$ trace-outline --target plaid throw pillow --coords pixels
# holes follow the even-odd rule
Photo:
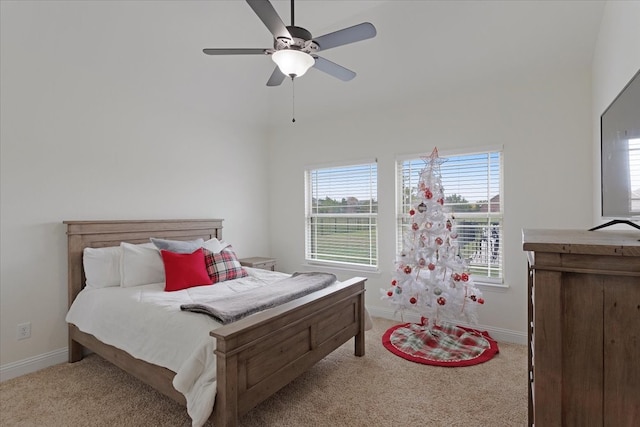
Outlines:
[[[205,262],[207,272],[213,283],[221,282],[234,279],[248,276],[248,273],[242,267],[235,253],[230,245],[229,245],[218,253],[214,253],[204,248]]]

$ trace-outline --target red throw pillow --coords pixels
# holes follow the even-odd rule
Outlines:
[[[205,265],[203,249],[201,248],[189,254],[184,254],[176,253],[164,250],[160,250],[162,257],[165,270],[165,291],[176,291],[192,287],[212,284],[212,280],[209,276]]]

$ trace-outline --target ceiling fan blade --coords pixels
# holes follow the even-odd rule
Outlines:
[[[377,34],[375,27],[370,22],[366,22],[357,25],[333,32],[313,39],[313,40],[319,47],[317,51],[325,50],[336,47],[372,38]]]
[[[283,22],[269,0],[246,0],[249,5],[262,21],[275,38],[285,38],[292,39],[291,35]]]
[[[315,63],[313,67],[328,74],[337,78],[343,81],[348,81],[353,79],[356,75],[356,73],[333,62],[318,56],[314,56],[315,60]]]
[[[267,86],[277,86],[281,85],[284,80],[286,76],[281,72],[278,66],[276,66],[274,70],[267,83]]]
[[[206,48],[202,51],[208,55],[233,55],[256,54],[268,54],[270,49],[252,48]]]

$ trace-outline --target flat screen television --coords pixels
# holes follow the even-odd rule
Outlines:
[[[602,217],[612,221],[595,228],[596,229],[619,223],[625,223],[639,229],[637,222],[640,218],[640,69],[601,115],[601,206]]]

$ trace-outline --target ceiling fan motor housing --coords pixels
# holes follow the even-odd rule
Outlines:
[[[310,32],[304,28],[295,26],[286,26],[292,38],[279,37],[274,40],[274,48],[276,51],[286,49],[291,49],[300,50],[307,53],[317,52],[319,46],[312,40],[312,36]]]

